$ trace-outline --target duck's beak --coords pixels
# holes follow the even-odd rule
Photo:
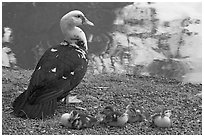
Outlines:
[[[83,24],[90,25],[90,26],[94,26],[94,24],[85,17],[84,16],[83,23]]]

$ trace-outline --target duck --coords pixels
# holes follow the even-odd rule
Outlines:
[[[113,110],[115,109],[111,106],[106,106],[101,113],[103,115],[105,115],[101,121],[100,123],[111,127],[124,127],[125,125],[128,121],[128,115],[127,113],[123,113]]]
[[[130,103],[126,108],[126,112],[128,115],[128,123],[132,123],[137,122],[147,121],[146,116],[145,117],[144,112],[142,108],[140,107],[138,107],[132,103]]]
[[[78,10],[74,10],[69,12],[62,17],[60,21],[60,26],[62,33],[64,36],[64,40],[57,45],[47,49],[40,59],[35,68],[31,76],[28,87],[25,91],[16,98],[12,104],[13,108],[13,114],[18,117],[34,119],[41,119],[45,118],[52,117],[57,107],[57,102],[64,98],[66,98],[71,90],[72,90],[80,83],[84,76],[87,70],[88,60],[87,53],[88,55],[88,49],[86,36],[82,29],[78,26],[82,25],[86,25],[95,26],[92,22],[88,20],[82,12]]]
[[[154,113],[156,114],[151,115],[151,120],[152,120],[151,122],[151,126],[155,127],[166,128],[172,127],[172,122],[171,118],[170,118],[172,114],[171,110],[164,108],[159,112]]]
[[[98,121],[97,118],[94,117],[88,114],[82,113],[77,112],[76,110],[72,110],[70,113],[66,113],[61,116],[60,123],[64,126],[71,129],[76,129],[78,130],[86,128],[90,128],[97,124]]]

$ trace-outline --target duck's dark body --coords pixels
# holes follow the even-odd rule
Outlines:
[[[76,46],[65,41],[59,45],[49,48],[44,54],[41,58],[36,67],[31,77],[29,86],[27,90],[16,98],[16,99],[13,103],[14,114],[17,116],[31,118],[44,118],[53,115],[55,110],[57,106],[57,101],[67,96],[72,89],[78,85],[86,73],[88,61],[87,58],[87,53],[84,48],[78,48],[84,45],[80,45]],[[80,42],[76,44],[85,44]]]

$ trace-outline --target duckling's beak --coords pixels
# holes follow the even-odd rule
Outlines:
[[[95,25],[85,17],[84,16],[83,23],[83,24],[93,26]]]

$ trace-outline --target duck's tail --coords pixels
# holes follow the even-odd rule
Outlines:
[[[46,102],[41,103],[31,104],[30,103],[27,99],[28,98],[26,94],[27,94],[26,91],[25,92],[18,96],[15,100],[12,105],[13,105],[13,114],[17,116],[18,117],[28,118],[37,119],[42,119],[51,116],[53,116],[56,108],[57,106],[57,99],[53,99]]]

